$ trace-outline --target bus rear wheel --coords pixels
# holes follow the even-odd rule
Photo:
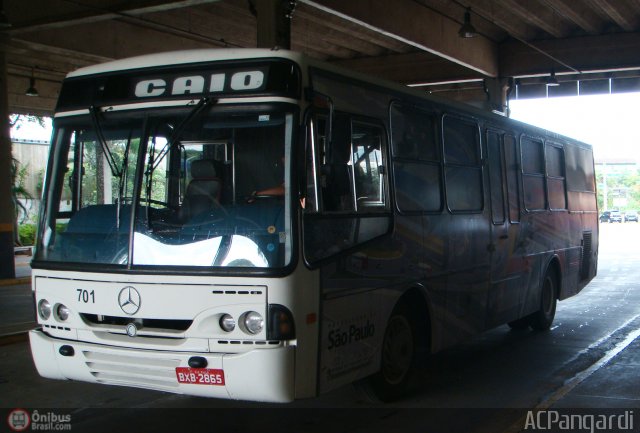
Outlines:
[[[417,340],[417,332],[409,310],[405,305],[401,304],[395,308],[387,324],[382,346],[380,371],[369,378],[367,385],[374,397],[384,402],[394,401],[405,395],[415,372]]]
[[[557,303],[557,297],[558,293],[557,284],[555,273],[551,268],[546,273],[546,274],[542,283],[540,307],[538,311],[533,314],[530,318],[530,324],[533,329],[541,331],[548,330],[552,325],[555,315]]]
[[[525,317],[507,323],[511,329],[518,330],[525,330],[530,326],[535,330],[543,331],[548,330],[553,322],[555,315],[557,303],[558,292],[556,274],[553,269],[548,269],[542,282],[541,293],[541,297],[539,309],[535,312]]]

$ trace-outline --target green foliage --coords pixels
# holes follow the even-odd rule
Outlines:
[[[629,210],[640,210],[640,170],[634,168],[626,171],[612,172],[610,168],[607,169],[606,183],[607,199],[606,207],[604,202],[605,184],[605,178],[602,168],[598,167],[596,171],[596,179],[598,187],[598,205],[600,210],[611,209],[618,209],[622,211]],[[614,205],[614,199],[621,198],[626,199],[627,204],[623,206]]]
[[[35,240],[36,236],[37,228],[36,224],[21,224],[19,227],[19,234],[20,244],[30,246],[35,245]],[[66,229],[67,223],[56,223],[56,233],[63,233]]]
[[[26,214],[27,210],[19,200],[20,198],[29,199],[34,199],[25,187],[25,182],[27,175],[28,165],[22,166],[21,168],[19,161],[12,157],[11,173],[12,185],[12,195],[11,199],[14,205],[15,217],[17,218],[19,214],[19,209],[22,209]]]
[[[35,245],[36,228],[35,224],[21,224],[19,227],[19,237],[21,245]]]

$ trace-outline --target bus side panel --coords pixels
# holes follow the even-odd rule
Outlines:
[[[405,244],[395,241],[393,236],[387,235],[360,247],[350,254],[336,257],[321,268],[321,319],[320,344],[319,389],[321,393],[375,373],[380,368],[380,353],[386,322],[401,292],[396,284],[412,272],[406,268]]]
[[[447,249],[446,313],[441,327],[443,334],[443,342],[447,346],[468,338],[481,332],[486,329],[488,292],[489,284],[490,255],[487,249],[489,245],[489,222],[486,212],[474,214],[445,214],[435,217],[443,220],[445,229],[445,242]]]
[[[375,373],[380,369],[380,354],[384,331],[384,325],[397,296],[393,291],[378,290],[326,299],[323,303],[320,346],[319,391],[323,393]]]
[[[373,374],[379,370],[381,347],[388,319],[402,294],[410,287],[423,287],[426,265],[423,259],[423,244],[435,249],[433,253],[442,258],[442,238],[423,238],[421,216],[396,216],[393,232],[356,248],[352,253],[334,257],[331,262],[321,267],[321,319],[319,385],[320,392],[324,392]],[[441,275],[442,269],[441,265],[433,270],[436,275]]]

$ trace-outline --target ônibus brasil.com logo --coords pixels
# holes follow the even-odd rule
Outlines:
[[[7,422],[10,429],[15,432],[23,432],[30,428],[33,431],[67,431],[71,430],[71,415],[56,413],[52,411],[44,411],[33,410],[31,413],[25,409],[17,408],[8,413]]]
[[[21,432],[27,430],[31,423],[31,419],[29,413],[23,409],[18,408],[11,411],[8,416],[7,421],[8,425],[10,429],[16,432]]]

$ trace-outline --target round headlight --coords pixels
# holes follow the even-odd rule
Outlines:
[[[58,319],[62,321],[66,321],[69,317],[70,313],[70,311],[66,306],[62,304],[58,304],[57,308],[56,309],[56,315]]]
[[[51,315],[51,306],[49,302],[45,299],[43,299],[39,301],[38,306],[38,312],[40,317],[44,320],[48,320]]]
[[[223,314],[220,319],[219,322],[220,327],[226,332],[230,332],[234,330],[236,325],[235,319],[230,315],[228,314]]]
[[[264,324],[264,320],[262,316],[258,313],[253,311],[249,311],[251,312],[246,313],[244,319],[244,324],[246,328],[250,333],[255,334],[259,333],[263,328]]]

